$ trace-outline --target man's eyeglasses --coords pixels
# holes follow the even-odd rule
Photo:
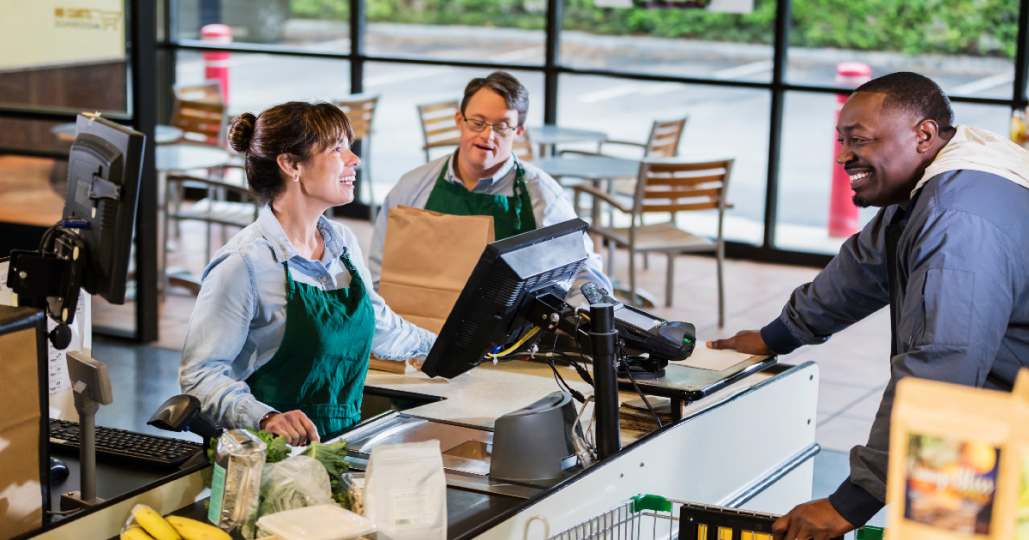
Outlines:
[[[474,132],[482,132],[487,126],[491,127],[494,133],[500,136],[505,137],[513,133],[517,128],[504,123],[492,124],[476,119],[470,119],[462,115],[464,122],[469,129]]]

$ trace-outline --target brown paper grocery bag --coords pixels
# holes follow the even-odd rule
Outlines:
[[[415,325],[438,334],[487,244],[494,241],[493,216],[456,216],[405,206],[389,209],[379,286],[379,293],[393,311]]]

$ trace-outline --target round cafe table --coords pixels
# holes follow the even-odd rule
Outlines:
[[[594,142],[601,142],[608,138],[606,132],[561,127],[554,125],[544,125],[540,126],[529,126],[528,130],[531,141],[539,146],[539,157],[553,156],[556,145],[560,144]]]

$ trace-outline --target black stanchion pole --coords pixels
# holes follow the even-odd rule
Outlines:
[[[590,313],[591,330],[590,335],[592,344],[597,432],[597,445],[599,458],[604,459],[620,450],[620,432],[618,412],[617,378],[615,365],[617,350],[617,333],[615,327],[612,303],[591,304]]]

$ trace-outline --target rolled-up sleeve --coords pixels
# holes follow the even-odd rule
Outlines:
[[[891,379],[873,423],[868,443],[851,450],[851,476],[830,499],[845,518],[850,513],[856,526],[868,520],[877,509],[860,503],[868,494],[882,503],[885,499],[891,415],[896,385],[901,378],[914,377],[976,387],[984,387],[1008,327],[1014,303],[1027,279],[1027,269],[1021,265],[1016,243],[997,227],[981,217],[966,212],[948,211],[931,216],[920,232],[918,241],[906,258],[910,266],[903,311],[896,334],[905,347],[891,359]]]
[[[229,428],[256,427],[262,417],[273,409],[257,400],[251,393],[249,387],[233,370],[239,368],[233,364],[246,344],[251,321],[255,318],[257,307],[257,295],[253,266],[242,253],[234,251],[219,253],[206,270],[191,320],[179,368],[179,383],[183,392],[195,396],[201,401],[203,413],[207,415],[218,425]]]
[[[823,343],[833,334],[840,331],[889,304],[889,291],[885,241],[885,229],[892,212],[884,208],[858,233],[850,237],[842,246],[839,253],[814,280],[795,289],[779,317],[761,330],[762,337],[771,350],[779,354],[788,354],[802,345]]]

